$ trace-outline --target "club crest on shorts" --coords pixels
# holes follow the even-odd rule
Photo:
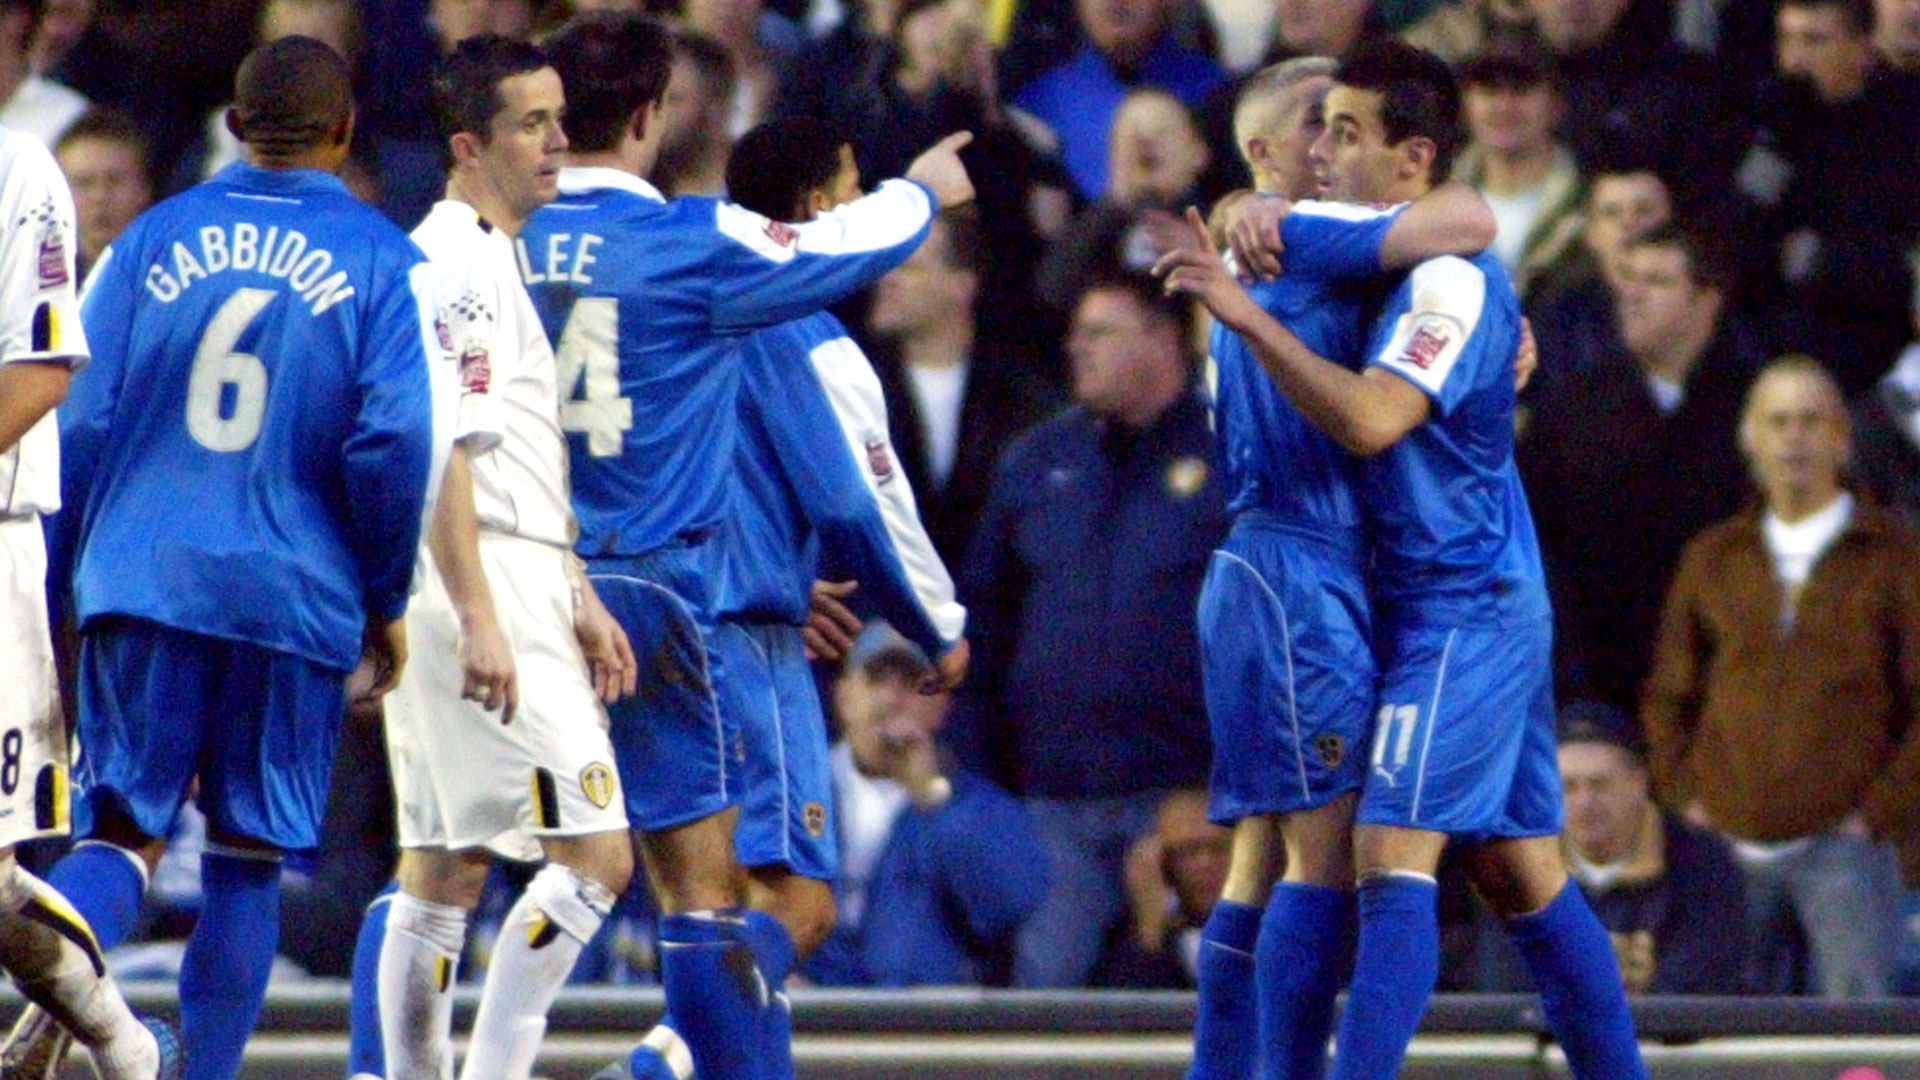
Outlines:
[[[614,774],[608,766],[599,762],[593,762],[583,769],[579,778],[583,793],[594,806],[603,809],[610,805],[614,796],[615,787]]]
[[[825,807],[822,803],[815,801],[808,801],[803,808],[803,821],[809,835],[817,838],[824,834],[827,821],[827,812]]]
[[[1198,493],[1207,481],[1210,470],[1204,459],[1191,455],[1185,455],[1174,460],[1167,468],[1166,483],[1169,492],[1179,499],[1187,499]]]
[[[1345,756],[1344,740],[1337,733],[1321,733],[1312,740],[1312,744],[1325,766],[1330,769],[1338,768]]]

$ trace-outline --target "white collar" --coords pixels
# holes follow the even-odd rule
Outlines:
[[[562,169],[558,180],[561,194],[578,194],[596,190],[612,189],[626,191],[663,204],[667,199],[647,180],[621,169],[601,166],[589,167],[568,166]]]

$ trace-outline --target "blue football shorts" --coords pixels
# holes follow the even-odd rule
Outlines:
[[[593,560],[588,574],[605,607],[627,632],[639,666],[637,692],[609,706],[610,736],[631,826],[647,832],[665,831],[705,819],[738,803],[745,754],[742,738],[720,710],[716,688],[725,679],[722,661],[711,646],[714,629],[693,548],[675,546],[643,557]]]
[[[1551,620],[1543,619],[1510,626],[1449,626],[1405,624],[1381,628],[1383,675],[1368,759],[1368,771],[1358,819],[1360,823],[1400,826],[1444,833],[1467,841],[1557,835],[1563,827],[1563,791],[1558,768],[1551,677]]]
[[[1369,638],[1369,615],[1359,539],[1343,545],[1339,539],[1242,516],[1211,560],[1197,606],[1204,686],[1213,740],[1210,817],[1225,825],[1251,814],[1293,812],[1316,808],[1363,784],[1364,750],[1373,708],[1376,669]]]
[[[92,620],[83,634],[79,678],[81,756],[76,771],[75,835],[87,838],[109,805],[128,816],[147,837],[166,838],[193,779],[199,778],[197,803],[215,832],[263,841],[289,852],[316,847],[326,807],[336,739],[344,713],[346,672],[259,645],[206,636],[135,618],[108,617]]]
[[[819,692],[798,627],[783,624],[722,621],[712,641],[727,674],[719,688],[721,711],[742,735],[746,753],[740,817],[735,841],[740,863],[746,867],[784,866],[799,875],[829,882],[837,876],[839,867],[826,724]]]

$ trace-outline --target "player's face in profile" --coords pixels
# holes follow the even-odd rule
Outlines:
[[[1325,100],[1325,129],[1310,151],[1315,175],[1322,198],[1350,202],[1387,202],[1399,177],[1401,154],[1388,142],[1381,114],[1384,97],[1380,92],[1364,90],[1333,83]]]
[[[1599,742],[1575,742],[1561,747],[1558,754],[1565,794],[1567,838],[1579,854],[1592,861],[1611,862],[1625,855],[1639,832],[1648,803],[1648,774],[1622,749]]]
[[[490,139],[479,155],[480,167],[488,183],[503,196],[506,202],[524,215],[556,198],[558,176],[567,142],[561,123],[565,101],[559,77],[552,68],[544,68],[504,79],[497,88],[501,107],[490,120]]]
[[[1742,441],[1757,483],[1770,497],[1781,491],[1809,491],[1836,488],[1850,449],[1848,421],[1839,392],[1830,381],[1808,371],[1778,370],[1766,373],[1755,385],[1743,424]]]

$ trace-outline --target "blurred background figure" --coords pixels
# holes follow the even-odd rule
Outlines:
[[[839,918],[828,940],[801,966],[801,975],[817,984],[879,986],[1004,983],[1009,971],[1014,933],[1039,905],[1048,884],[1048,859],[1019,800],[983,778],[956,769],[938,739],[951,706],[950,693],[926,694],[920,688],[934,670],[922,651],[882,620],[863,628],[832,690],[833,707],[843,738],[831,749],[843,869],[835,888]]]
[[[1553,594],[1557,692],[1561,699],[1590,697],[1636,713],[1662,602],[1683,545],[1701,529],[1738,509],[1748,494],[1746,471],[1734,446],[1739,413],[1759,357],[1728,314],[1729,256],[1717,237],[1697,228],[1668,223],[1624,245],[1619,321],[1624,348],[1569,376],[1542,398],[1518,453]]]
[[[34,64],[33,57],[37,29],[40,24],[45,0],[0,0],[0,125],[32,134],[51,148],[72,122],[88,109],[89,103],[82,94],[45,76]]]
[[[725,166],[734,141],[730,128],[736,89],[732,57],[715,42],[691,30],[682,30],[673,34],[674,61],[661,119],[666,130],[652,179],[668,197],[693,194],[719,196],[725,193]]]
[[[978,215],[965,207],[939,215],[917,252],[875,287],[867,331],[877,339],[871,352],[886,395],[893,444],[916,495],[924,525],[945,562],[959,566],[987,501],[996,459],[1017,435],[1052,413],[1061,401],[1058,389],[1034,373],[1029,358],[1007,350],[982,333],[978,314],[986,265],[985,241]]]
[[[1847,411],[1836,381],[1815,359],[1791,355],[1771,363],[1754,383],[1741,419],[1739,444],[1763,498],[1760,506],[1712,526],[1687,545],[1666,606],[1642,715],[1661,800],[1729,837],[1746,876],[1753,948],[1749,985],[1765,993],[1811,992],[1830,997],[1875,997],[1891,992],[1900,928],[1900,875],[1891,840],[1920,826],[1920,584],[1920,537],[1891,512],[1854,497],[1841,483],[1850,448]]]
[[[1565,787],[1566,829],[1563,835],[1571,872],[1611,936],[1628,993],[1737,995],[1744,986],[1747,953],[1745,893],[1741,874],[1726,840],[1654,804],[1638,719],[1612,705],[1578,700],[1560,709],[1559,764]],[[1486,934],[1481,941],[1501,954],[1498,973],[1483,989],[1509,991],[1530,989],[1523,967],[1499,935]]]
[[[1525,303],[1539,278],[1569,254],[1580,233],[1583,181],[1571,151],[1557,141],[1556,132],[1566,107],[1546,63],[1533,53],[1513,50],[1485,53],[1459,69],[1470,141],[1454,172],[1480,192],[1494,212],[1499,227],[1493,247]]]
[[[1172,240],[1163,238],[1180,227],[1176,216],[1195,199],[1195,187],[1211,157],[1192,112],[1173,95],[1156,89],[1135,89],[1127,95],[1115,116],[1109,151],[1111,182],[1105,194],[1092,206],[1080,213],[1048,249],[1035,281],[1041,300],[1056,309],[1065,311],[1079,295],[1083,281],[1107,268],[1118,267],[1134,273],[1146,273]]]
[[[73,191],[78,224],[78,272],[83,282],[101,252],[140,214],[155,202],[149,169],[149,148],[146,136],[128,115],[112,110],[90,110],[71,125],[55,147],[55,155]]]
[[[1204,785],[1212,753],[1200,684],[1194,611],[1207,561],[1226,531],[1225,499],[1211,462],[1212,432],[1196,376],[1189,306],[1165,297],[1152,277],[1116,275],[1089,282],[1076,306],[1069,343],[1076,406],[1031,429],[1003,454],[959,580],[976,664],[956,720],[955,747],[962,760],[998,778],[1026,800],[1055,871],[1049,897],[1021,932],[1014,981],[1030,987],[1083,986],[1093,974],[1108,936],[1125,919],[1125,853],[1149,828],[1167,790]]]
[[[1189,989],[1195,986],[1202,930],[1226,882],[1232,838],[1231,830],[1209,821],[1207,793],[1200,789],[1182,789],[1169,793],[1157,809],[1153,831],[1139,839],[1128,852],[1125,869],[1129,916],[1127,931],[1105,959],[1094,981],[1097,985],[1141,989]]]

